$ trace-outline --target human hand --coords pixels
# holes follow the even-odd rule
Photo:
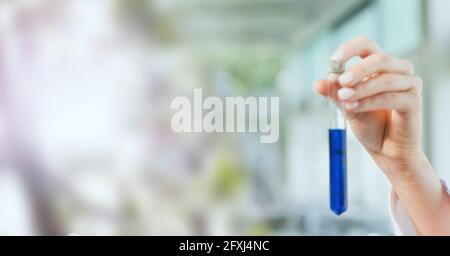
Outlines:
[[[317,92],[324,96],[330,97],[341,104],[346,115],[353,132],[384,172],[389,175],[403,171],[411,171],[411,166],[417,166],[419,161],[425,161],[426,157],[423,153],[421,145],[421,96],[423,83],[421,78],[414,74],[414,68],[411,62],[391,56],[382,51],[376,44],[364,37],[359,37],[341,45],[330,60],[337,64],[343,64],[352,58],[358,56],[362,58],[360,62],[351,67],[335,81],[324,79],[315,83],[314,87]],[[329,95],[331,91],[337,91],[336,95]]]

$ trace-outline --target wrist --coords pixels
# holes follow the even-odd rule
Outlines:
[[[376,162],[388,178],[393,183],[398,181],[410,183],[422,178],[423,178],[423,175],[428,175],[434,172],[432,167],[426,155],[421,148],[416,150],[412,150],[408,153],[393,157],[380,154],[373,155],[373,157]]]

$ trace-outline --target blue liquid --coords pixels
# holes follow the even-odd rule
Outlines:
[[[329,132],[330,176],[330,207],[333,212],[339,216],[347,210],[347,178],[346,147],[346,130],[340,129],[330,129]]]

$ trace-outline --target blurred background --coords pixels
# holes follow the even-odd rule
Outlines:
[[[450,180],[450,162],[446,145],[450,144],[449,98],[450,92],[450,2],[446,0],[134,0],[0,0],[0,235],[64,235],[73,233],[83,235],[343,235],[394,234],[389,215],[389,183],[352,135],[349,139],[349,210],[341,217],[335,217],[328,208],[328,121],[326,101],[311,92],[312,82],[327,75],[329,57],[338,45],[356,36],[365,35],[394,55],[412,59],[425,82],[424,148],[442,178]],[[280,96],[280,140],[274,144],[260,144],[258,134],[175,134],[170,127],[172,99],[178,96],[193,97],[193,88],[202,88],[206,96]]]

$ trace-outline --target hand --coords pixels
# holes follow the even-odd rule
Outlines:
[[[362,58],[359,63],[351,67],[335,81],[322,80],[313,85],[317,92],[324,96],[330,97],[342,106],[354,133],[386,175],[392,183],[394,190],[410,216],[419,235],[450,235],[450,198],[442,186],[439,179],[421,148],[421,97],[423,82],[418,76],[414,75],[414,67],[409,61],[396,58],[385,53],[375,44],[361,36],[340,46],[330,60],[339,64],[343,64],[353,57],[358,56]]]
[[[357,64],[349,68],[346,73],[342,74],[338,81],[320,80],[314,86],[317,92],[324,96],[328,96],[341,103],[350,125],[355,135],[385,172],[404,170],[411,170],[407,166],[416,165],[417,161],[423,158],[421,143],[421,96],[423,83],[420,77],[414,75],[414,67],[409,61],[393,57],[385,53],[375,44],[363,37],[359,37],[340,46],[330,60],[339,64],[343,64],[353,57],[359,56],[363,59]],[[338,91],[336,95],[329,95],[329,91]],[[331,90],[330,87],[338,87],[337,89]]]

